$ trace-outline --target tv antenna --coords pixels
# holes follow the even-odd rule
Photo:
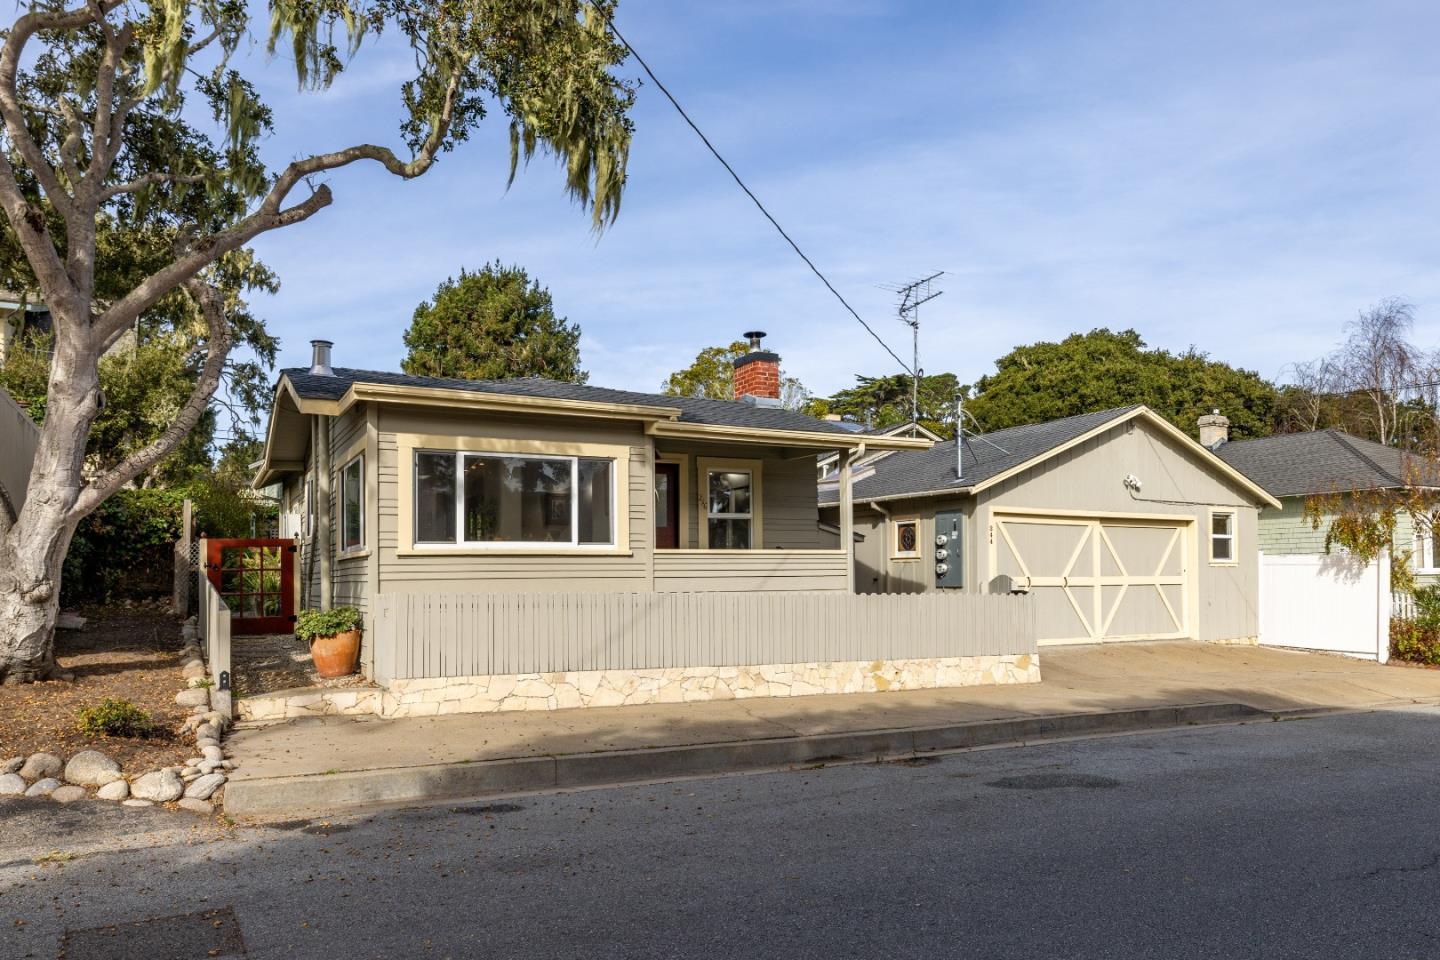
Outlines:
[[[887,289],[898,295],[897,314],[900,321],[911,328],[913,359],[911,370],[912,386],[911,395],[911,424],[918,424],[918,391],[922,371],[920,366],[918,341],[919,329],[919,306],[943,294],[943,290],[934,289],[934,281],[944,275],[945,271],[938,271],[928,276],[904,284],[882,285],[882,289]]]

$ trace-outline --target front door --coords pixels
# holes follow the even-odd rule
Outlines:
[[[680,508],[679,485],[679,463],[661,463],[655,464],[655,546],[662,549],[674,549],[679,547],[680,538],[679,521]]]

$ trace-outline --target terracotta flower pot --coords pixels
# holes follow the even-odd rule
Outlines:
[[[360,647],[361,633],[358,629],[333,635],[315,637],[311,643],[311,652],[318,675],[323,678],[334,678],[346,676],[354,673],[357,667]]]

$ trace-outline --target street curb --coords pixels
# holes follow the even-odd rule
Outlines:
[[[929,753],[1084,736],[1328,713],[1323,709],[1276,713],[1237,703],[1214,703],[1106,712],[1015,718],[932,727],[856,732],[592,753],[503,759],[249,780],[231,780],[225,787],[224,811],[229,815],[261,819],[340,811],[352,808],[478,798],[497,795],[797,767],[831,762],[882,761]]]

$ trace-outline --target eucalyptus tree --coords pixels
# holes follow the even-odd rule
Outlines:
[[[567,190],[601,229],[618,214],[630,139],[634,86],[616,73],[625,51],[607,27],[614,0],[271,0],[267,11],[238,0],[38,0],[22,8],[0,44],[0,202],[16,256],[52,315],[54,340],[40,441],[26,500],[17,515],[0,514],[0,679],[11,683],[54,675],[53,638],[61,565],[76,524],[118,489],[166,457],[203,417],[242,329],[240,293],[262,283],[247,245],[265,233],[301,225],[335,199],[325,174],[355,164],[373,164],[401,179],[417,178],[468,138],[489,111],[498,110],[509,125],[511,171],[538,152],[559,158]],[[323,91],[346,69],[357,69],[368,41],[387,32],[408,47],[415,67],[400,85],[401,120],[396,149],[367,142],[301,155],[274,169],[264,164],[259,146],[277,122],[246,71],[291,62],[302,91]],[[105,401],[97,372],[101,355],[167,298],[182,298],[198,321],[193,389],[163,434],[96,473],[84,471],[88,435]],[[273,60],[252,68],[236,55],[252,32],[265,36]],[[214,138],[200,135],[185,121],[201,109],[215,122]],[[126,277],[103,291],[96,277]]]

